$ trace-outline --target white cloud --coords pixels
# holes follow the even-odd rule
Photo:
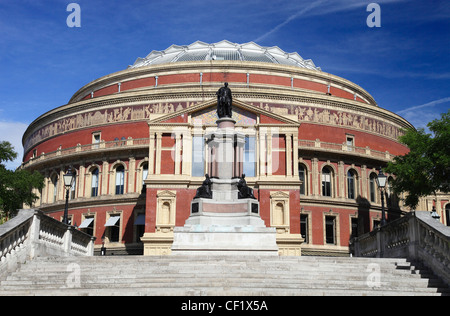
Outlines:
[[[441,112],[445,112],[445,107],[440,107],[437,109],[436,107],[441,104],[450,103],[450,97],[446,97],[441,99],[432,101],[421,105],[413,106],[403,110],[396,112],[402,116],[417,128],[424,128],[426,132],[430,132],[428,131],[427,124],[433,120],[441,117]]]
[[[28,126],[28,124],[20,122],[0,121],[0,141],[8,141],[13,145],[14,149],[18,154],[17,159],[12,162],[7,162],[6,165],[7,168],[13,170],[20,166],[21,162],[22,162],[23,154],[22,137],[25,131]]]
[[[321,16],[333,13],[356,9],[359,8],[365,8],[371,2],[366,2],[358,0],[317,0],[313,2],[307,1],[295,2],[301,9],[296,12],[288,17],[281,23],[280,23],[265,33],[252,41],[258,42],[262,40],[276,32],[287,24],[294,20],[298,19],[305,16]],[[410,1],[408,0],[378,0],[377,3],[382,4],[386,4]]]
[[[397,112],[399,114],[403,114],[420,109],[424,108],[433,107],[440,104],[450,102],[450,97],[446,97],[441,99],[432,101],[428,103],[416,106],[411,107]]]
[[[281,23],[277,25],[269,31],[255,39],[254,42],[258,42],[264,39],[268,36],[274,33],[287,24],[291,21],[298,18],[302,16],[308,12],[319,6],[327,0],[317,0],[302,9],[296,13],[290,16],[284,21]]]

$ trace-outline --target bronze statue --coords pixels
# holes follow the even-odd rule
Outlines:
[[[203,182],[201,187],[197,188],[196,196],[193,199],[202,198],[212,199],[212,194],[211,187],[212,183],[208,174],[206,174],[205,177],[206,178]]]
[[[219,118],[223,118],[225,117],[232,118],[232,94],[227,82],[225,82],[224,87],[222,87],[216,92],[217,98],[217,113]]]
[[[253,193],[253,188],[252,190],[249,186],[248,188],[245,178],[245,174],[242,174],[242,175],[237,185],[238,191],[239,189],[238,195],[238,199],[243,199],[247,198],[256,199]]]

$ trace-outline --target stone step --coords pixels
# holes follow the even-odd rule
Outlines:
[[[187,286],[194,284],[197,286],[208,286],[214,284],[221,284],[234,287],[238,287],[243,284],[256,286],[261,285],[273,287],[300,287],[305,288],[326,287],[330,288],[335,286],[351,288],[359,288],[364,289],[368,287],[366,279],[352,280],[347,278],[335,279],[316,278],[312,279],[276,279],[239,277],[222,277],[218,278],[211,275],[207,277],[199,276],[195,276],[187,278],[181,278],[177,276],[154,278],[106,278],[81,280],[80,286],[90,288],[115,286],[130,287],[139,287],[143,285],[150,287],[159,287],[176,284],[180,286]],[[62,288],[66,286],[67,279],[47,279],[9,280],[2,282],[2,289],[24,288],[25,287],[37,289],[44,287],[51,288]],[[441,283],[437,280],[418,279],[412,280],[403,280],[393,279],[389,280],[381,279],[378,285],[385,289],[397,288],[407,291],[417,289],[424,288],[425,291],[429,291],[428,287],[439,287]]]
[[[110,289],[67,289],[63,291],[47,289],[34,290],[0,291],[0,296],[95,296],[182,296],[186,297],[197,296],[240,296],[244,297],[265,296],[418,296],[450,296],[447,294],[428,292],[415,292],[393,291],[375,290],[371,289],[367,290],[357,290],[341,289],[337,290],[327,289],[297,289],[293,290],[283,289],[255,289],[242,287],[238,289],[232,289],[220,287],[201,289],[194,289],[166,288],[163,292],[161,289],[137,288],[130,289],[128,288],[116,288]]]
[[[420,269],[403,259],[336,258],[326,257],[261,257],[229,256],[225,257],[205,256],[178,256],[138,257],[92,257],[40,258],[22,265],[19,270],[9,275],[0,285],[0,295],[66,295],[296,295],[450,295],[450,291],[426,269]],[[68,288],[74,268],[79,269],[79,288]],[[379,273],[378,283],[367,283],[372,272]]]
[[[281,290],[295,292],[304,292],[308,290],[339,291],[370,291],[397,292],[421,294],[430,293],[438,293],[442,294],[440,289],[434,288],[403,286],[385,286],[381,283],[381,287],[374,288],[370,288],[363,284],[356,285],[347,283],[344,281],[337,283],[332,282],[324,284],[290,284],[254,283],[228,282],[224,285],[219,282],[212,283],[208,282],[197,282],[173,283],[158,283],[150,284],[146,283],[142,284],[135,283],[119,284],[85,284],[78,289],[91,290],[108,290],[120,288],[130,291],[157,289],[161,294],[166,293],[170,295],[169,291],[174,288],[183,289],[187,292],[194,290],[210,291],[211,289],[218,288],[228,289],[228,291],[240,291],[244,288],[252,291],[264,291],[268,293],[275,290],[279,291]],[[45,290],[56,290],[61,291],[60,295],[73,289],[65,289],[64,286],[46,286],[40,285],[37,287],[30,285],[23,287],[17,286],[5,286],[4,290],[24,290],[29,292]]]
[[[340,271],[336,274],[336,269],[332,270],[319,269],[304,271],[261,269],[229,269],[209,267],[205,267],[201,270],[193,268],[179,269],[169,269],[159,268],[142,270],[127,269],[123,270],[117,269],[96,269],[92,267],[80,267],[80,275],[83,279],[98,278],[126,278],[164,277],[169,274],[173,274],[180,278],[199,277],[211,275],[213,276],[220,275],[229,277],[238,276],[242,277],[247,276],[255,278],[261,277],[270,278],[296,278],[307,279],[322,278],[326,279],[345,278],[359,278],[366,279],[370,273],[365,270],[359,271]],[[36,271],[24,270],[19,272],[15,272],[8,276],[7,280],[22,278],[42,278],[47,279],[52,278],[61,278],[65,279],[73,270],[62,269],[57,271],[43,270]],[[379,270],[380,277],[384,278],[415,279],[433,278],[433,275],[426,270],[421,273],[417,271],[401,270],[384,270]]]

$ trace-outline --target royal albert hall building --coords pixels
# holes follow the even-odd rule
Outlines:
[[[67,104],[56,108],[38,117],[28,128],[23,137],[24,157],[22,167],[31,171],[37,170],[45,176],[45,186],[34,206],[60,221],[63,216],[66,192],[62,178],[70,167],[76,175],[76,180],[69,193],[69,218],[73,226],[96,237],[97,252],[104,243],[108,254],[136,254],[153,255],[170,254],[174,226],[183,226],[190,213],[190,203],[209,170],[210,154],[204,136],[212,129],[216,129],[217,91],[227,81],[233,95],[233,118],[236,122],[236,129],[245,134],[245,146],[242,160],[247,182],[260,204],[260,213],[267,226],[276,228],[279,251],[281,255],[349,255],[352,237],[372,230],[381,221],[381,197],[376,182],[377,173],[395,156],[407,153],[409,149],[397,141],[402,129],[413,127],[405,119],[378,106],[372,96],[357,84],[323,71],[310,60],[305,60],[296,53],[287,53],[277,47],[263,47],[254,43],[240,44],[222,41],[214,44],[196,42],[188,46],[173,45],[163,51],[152,51],[146,58],[139,58],[128,69],[105,76],[89,83],[77,91]],[[402,214],[397,199],[390,195],[388,186],[385,199],[388,221]]]

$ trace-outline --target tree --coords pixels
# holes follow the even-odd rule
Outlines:
[[[44,185],[44,178],[40,173],[36,171],[33,173],[23,169],[19,169],[15,171],[6,169],[4,162],[14,160],[17,156],[17,154],[10,143],[3,140],[0,144],[0,218],[7,219],[15,214],[15,212],[25,204],[31,207],[32,205],[38,198],[31,190],[36,189],[41,190]]]
[[[410,150],[408,154],[395,157],[393,161],[389,163],[386,172],[396,175],[392,184],[395,192],[398,193],[404,192],[408,194],[405,199],[405,205],[415,209],[419,202],[420,197],[431,195],[437,192],[448,193],[450,190],[450,109],[447,113],[443,113],[440,119],[434,120],[427,125],[432,134],[426,133],[424,129],[409,129],[399,140],[404,144],[408,146]]]

